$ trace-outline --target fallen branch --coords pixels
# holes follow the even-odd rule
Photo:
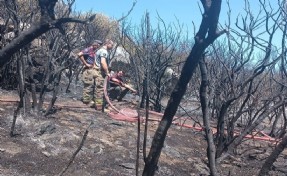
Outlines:
[[[77,149],[72,156],[67,165],[62,171],[59,175],[60,176],[62,176],[67,170],[71,164],[74,160],[76,156],[81,149],[87,137],[89,130],[89,129],[93,123],[93,121],[92,121],[87,128],[83,136],[80,144]]]

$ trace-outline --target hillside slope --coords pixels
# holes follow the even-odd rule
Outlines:
[[[59,104],[72,104],[83,108],[60,108],[55,114],[51,115],[47,118],[42,117],[38,117],[32,114],[20,115],[17,120],[17,124],[16,128],[19,135],[13,138],[9,136],[13,112],[16,106],[15,102],[10,100],[17,100],[17,96],[14,93],[1,90],[0,97],[0,175],[10,176],[22,176],[43,175],[50,176],[59,174],[66,166],[81,142],[84,132],[91,122],[93,123],[89,130],[87,138],[83,146],[64,175],[78,176],[79,175],[88,176],[97,175],[122,176],[131,176],[135,175],[137,129],[137,123],[118,121],[111,118],[104,113],[98,112],[90,108],[84,107],[82,103],[75,98],[69,97],[61,98],[56,102]],[[160,159],[157,175],[174,176],[201,175],[208,175],[207,159],[206,154],[206,142],[202,132],[198,132],[191,129],[173,125],[169,130],[163,150]],[[270,144],[256,141],[248,141],[239,147],[239,153],[242,152],[240,156],[229,158],[220,165],[222,175],[242,175],[249,176],[256,175],[262,164],[263,160],[271,151]],[[286,175],[287,151],[282,155],[276,163],[275,171],[270,172],[271,175]],[[159,122],[149,122],[149,129],[147,143],[150,145],[153,135]],[[141,145],[140,156],[140,174],[144,165],[142,157],[143,155]],[[141,140],[142,142],[144,125],[142,123],[141,128]]]

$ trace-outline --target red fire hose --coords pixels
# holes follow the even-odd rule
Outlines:
[[[123,108],[120,110],[115,107],[110,100],[107,93],[107,89],[108,77],[106,77],[104,81],[104,95],[105,99],[109,105],[114,111],[109,112],[108,115],[112,118],[116,120],[132,122],[137,122],[139,117],[141,122],[145,122],[145,118],[139,115],[137,111],[137,110],[129,108]],[[250,135],[250,134],[245,136],[245,138],[256,140],[260,140],[275,143],[279,142],[282,139],[279,139],[273,138],[268,135],[262,131],[257,132],[263,136]],[[204,129],[203,127],[199,127],[187,124],[185,122],[175,122],[181,118],[175,116],[173,121],[172,124],[179,126],[193,129],[199,131],[203,131]],[[150,114],[155,116],[159,118],[156,118],[150,117],[149,120],[154,121],[160,121],[163,115],[164,114],[153,111],[149,111]],[[59,107],[66,108],[84,108],[87,106],[83,106],[67,105],[56,104],[54,105]],[[5,102],[16,102],[19,100],[4,99],[0,99],[0,101]],[[212,128],[212,132],[216,134],[216,128]],[[234,131],[235,135],[240,135],[240,132],[235,132]]]
[[[113,119],[118,120],[132,122],[136,122],[138,117],[138,114],[136,110],[128,108],[126,108],[119,110],[116,108],[114,106],[110,100],[107,93],[107,89],[108,77],[106,77],[104,83],[104,96],[107,102],[110,106],[115,112],[111,112],[107,114]],[[276,142],[280,141],[280,139],[276,139],[271,137],[264,133],[263,131],[258,132],[264,136],[246,135],[245,138],[246,138],[271,142]],[[193,129],[198,131],[202,131],[205,129],[202,127],[198,127],[191,125],[186,124],[184,123],[176,122],[174,121],[180,119],[180,117],[177,117],[175,116],[173,121],[172,124],[184,127]],[[158,112],[153,111],[149,111],[149,113],[156,116],[161,117],[163,116],[163,114]],[[160,121],[160,118],[157,119],[153,118],[149,118],[149,120],[156,121]],[[217,132],[216,128],[212,128],[212,132],[215,133]],[[146,119],[140,116],[142,122],[143,121]],[[239,132],[235,132],[236,135],[238,135],[241,133]]]

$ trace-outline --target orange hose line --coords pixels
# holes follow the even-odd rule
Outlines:
[[[19,100],[11,99],[0,99],[0,102],[10,102],[14,103],[15,102],[19,102]]]
[[[263,131],[259,131],[259,133],[266,137],[271,138],[272,138],[272,137],[268,135],[264,132]]]
[[[87,108],[89,107],[82,105],[84,106],[78,105],[79,106],[71,105],[65,105],[57,103],[56,103],[53,105],[58,107],[65,108]],[[19,100],[11,99],[0,99],[0,102],[10,102],[8,103],[12,102],[11,103],[19,102]],[[48,102],[44,102],[45,105],[49,105],[49,103]]]

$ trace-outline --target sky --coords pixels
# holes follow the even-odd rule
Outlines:
[[[178,19],[180,23],[189,28],[193,30],[193,21],[196,26],[199,26],[201,19],[201,15],[199,7],[203,8],[199,0],[137,0],[136,5],[128,18],[132,22],[130,23],[138,24],[144,16],[145,12],[149,12],[152,23],[156,24],[158,17],[157,13],[167,23],[176,23],[177,19]],[[107,0],[103,1],[99,0],[75,0],[75,9],[78,11],[87,11],[92,10],[98,13],[102,13],[114,19],[118,19],[127,13],[132,6],[134,0]],[[241,11],[244,7],[244,0],[230,0],[230,4],[232,11],[232,16],[236,17]],[[223,24],[227,16],[227,11],[228,9],[225,0],[222,0],[222,6],[220,20]],[[253,10],[258,10],[258,0],[251,0],[250,4]]]
[[[145,13],[145,12],[149,12],[152,26],[155,26],[158,22],[158,15],[164,20],[166,24],[170,24],[177,23],[177,18],[181,25],[183,25],[192,35],[194,32],[194,23],[196,32],[199,27],[201,20],[201,16],[200,7],[202,10],[202,6],[199,0],[138,0],[132,12],[128,17],[128,21],[133,25],[139,25]],[[106,1],[98,0],[75,0],[75,7],[74,5],[76,11],[82,11],[82,12],[91,10],[97,13],[102,13],[114,19],[119,19],[128,12],[131,8],[134,0],[104,0]],[[234,26],[235,22],[235,18],[240,14],[244,14],[244,0],[229,0],[231,11],[231,25]],[[225,26],[227,19],[227,14],[228,8],[226,0],[222,0],[222,4],[221,11],[219,19],[221,25]],[[256,14],[259,9],[259,4],[258,0],[247,0],[250,4],[252,11]],[[270,0],[272,6],[276,6],[278,0]]]

